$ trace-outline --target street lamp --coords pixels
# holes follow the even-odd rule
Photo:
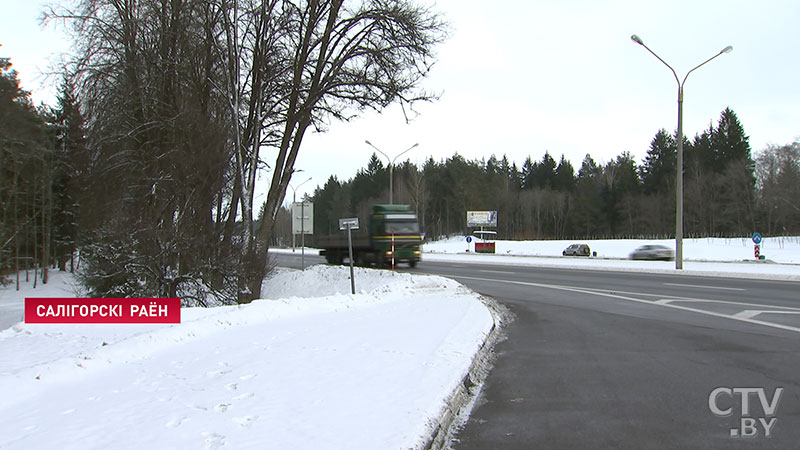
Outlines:
[[[683,133],[682,129],[683,105],[683,88],[690,73],[714,59],[722,54],[731,52],[733,50],[732,46],[727,46],[718,53],[692,69],[688,72],[681,82],[674,69],[653,51],[647,47],[639,37],[635,34],[630,37],[634,42],[642,46],[666,66],[668,67],[673,74],[678,85],[678,121],[677,138],[676,193],[676,249],[675,253],[676,269],[682,270],[683,262],[682,242],[683,238]]]
[[[393,158],[391,158],[385,153],[376,147],[369,141],[365,139],[365,143],[369,145],[384,156],[386,157],[389,162],[389,204],[393,204],[393,168],[395,160],[407,152],[411,150],[420,144],[416,143],[412,146],[406,150],[402,152]]]
[[[296,190],[304,184],[311,181],[312,177],[309,177],[308,179],[299,184],[296,188],[289,184],[289,186],[293,192],[293,201],[291,210],[293,211],[293,207],[296,202]],[[295,252],[295,234],[293,229],[292,232],[292,251]],[[304,223],[304,217],[301,217],[301,223]],[[292,225],[294,222],[293,212],[292,213]],[[301,172],[302,169],[294,171],[297,172]]]

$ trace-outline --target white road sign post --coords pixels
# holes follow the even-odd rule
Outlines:
[[[752,237],[752,241],[754,242],[754,255],[756,260],[760,260],[761,258],[760,249],[760,245],[762,241],[762,235],[759,233],[754,233]]]
[[[293,235],[297,234],[301,234],[301,266],[304,271],[304,238],[305,234],[313,234],[313,203],[304,201],[302,202],[294,202],[292,206],[292,229]]]
[[[339,229],[347,231],[348,240],[349,258],[350,271],[351,289],[351,293],[355,295],[354,271],[353,266],[353,256],[351,230],[355,229],[359,229],[359,223],[358,218],[343,218],[339,220]]]

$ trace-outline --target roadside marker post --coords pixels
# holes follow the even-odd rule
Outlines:
[[[359,229],[359,223],[358,218],[344,218],[339,220],[339,229],[347,231],[348,240],[349,260],[350,269],[351,291],[352,294],[355,295],[355,287],[354,276],[353,259],[352,236],[351,230],[355,229]]]
[[[762,241],[762,234],[755,232],[752,237],[752,240],[754,244],[754,256],[756,260],[760,260],[761,258],[760,249],[760,245]]]

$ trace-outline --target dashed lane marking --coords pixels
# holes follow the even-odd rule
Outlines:
[[[665,283],[662,284],[669,286],[684,287],[703,289],[729,290],[730,291],[744,291],[747,289],[741,288],[735,288],[715,286],[696,285],[692,284]]]
[[[489,273],[505,274],[512,275],[516,274],[516,272],[508,271],[489,270],[485,270],[479,269],[480,272]]]

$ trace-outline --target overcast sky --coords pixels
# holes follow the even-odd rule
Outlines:
[[[441,94],[440,101],[417,106],[418,116],[407,125],[399,108],[391,108],[382,114],[368,113],[349,123],[333,122],[325,134],[307,134],[296,166],[303,171],[291,183],[296,186],[311,176],[313,180],[298,190],[298,196],[324,183],[332,174],[344,181],[365,165],[373,150],[363,142],[368,139],[391,157],[419,142],[419,146],[400,158],[420,164],[431,155],[437,162],[458,153],[470,160],[505,154],[520,167],[528,155],[539,161],[546,150],[558,160],[563,153],[577,169],[587,152],[598,162],[606,162],[627,150],[641,163],[655,134],[661,127],[673,132],[677,125],[677,83],[669,70],[629,37],[634,33],[674,68],[682,80],[686,72],[731,44],[734,50],[692,73],[686,82],[684,104],[684,133],[691,137],[717,122],[720,112],[728,106],[737,113],[756,154],[770,144],[781,145],[800,139],[800,62],[797,47],[800,42],[800,4],[797,0],[729,1],[590,1],[586,0],[516,1],[438,0],[434,6],[452,26],[451,38],[438,49],[438,61],[424,87]],[[45,2],[0,0],[0,56],[11,57],[25,88],[34,92],[36,101],[52,101],[52,93],[39,86],[50,59],[70,46],[57,32],[39,27],[38,17]]]

